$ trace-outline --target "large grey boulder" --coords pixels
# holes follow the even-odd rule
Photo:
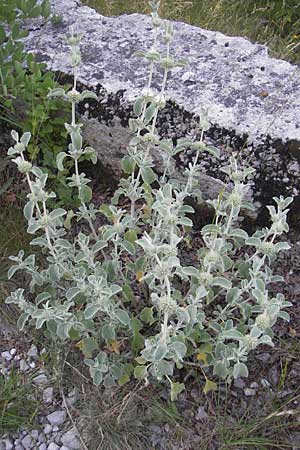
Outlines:
[[[223,148],[221,164],[225,164],[232,151],[238,151],[240,156],[258,170],[252,182],[253,200],[258,206],[270,203],[272,195],[295,195],[294,212],[299,208],[300,114],[300,86],[299,67],[268,56],[268,50],[264,45],[253,44],[241,37],[229,37],[217,32],[205,30],[180,22],[173,22],[176,37],[172,44],[172,54],[189,61],[186,67],[173,70],[167,88],[168,103],[160,115],[158,125],[160,133],[163,137],[177,138],[196,133],[198,114],[206,108],[212,126],[207,133],[207,139]],[[62,16],[62,23],[58,26],[36,20],[30,21],[30,32],[26,42],[26,50],[35,52],[39,59],[46,62],[49,69],[69,75],[71,70],[66,56],[68,52],[65,36],[71,25],[75,31],[85,31],[82,46],[83,63],[79,71],[79,79],[84,86],[95,90],[99,96],[99,102],[92,100],[80,106],[79,111],[85,123],[85,139],[95,147],[103,164],[112,175],[120,175],[120,157],[125,151],[129,136],[125,129],[132,114],[132,104],[147,82],[147,64],[132,54],[137,50],[150,48],[152,42],[151,19],[147,16],[135,14],[109,18],[103,16],[76,0],[52,0],[53,11]],[[224,180],[219,169],[221,161],[215,162],[209,157],[204,157],[202,162],[205,173],[201,184],[206,186],[211,177],[219,182],[211,182],[212,192],[207,192],[208,197],[215,195]],[[159,87],[163,73],[157,72],[154,77],[154,87]]]

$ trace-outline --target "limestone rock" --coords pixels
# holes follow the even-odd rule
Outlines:
[[[164,110],[160,112],[157,127],[161,136],[176,139],[195,132],[199,115],[203,109],[207,109],[211,127],[205,135],[217,145],[223,145],[222,160],[215,162],[208,156],[203,156],[203,172],[207,174],[200,177],[200,184],[213,187],[214,193],[207,188],[207,196],[214,197],[218,186],[213,179],[224,181],[218,167],[226,164],[231,153],[235,150],[244,161],[257,169],[252,185],[253,199],[258,207],[271,203],[274,195],[292,195],[298,199],[292,208],[299,209],[300,199],[299,163],[300,157],[300,86],[299,67],[282,60],[270,58],[266,47],[240,37],[229,37],[219,32],[206,30],[180,22],[173,22],[175,36],[171,53],[188,61],[188,67],[173,70],[168,83],[166,96],[169,100]],[[98,153],[100,161],[110,176],[120,176],[120,158],[124,153],[129,137],[125,129],[132,114],[132,104],[146,84],[147,76],[147,64],[134,55],[134,51],[151,47],[151,17],[139,14],[125,15],[118,17],[105,17],[76,0],[52,0],[53,11],[62,16],[62,24],[58,26],[35,19],[28,22],[30,33],[25,42],[27,50],[34,52],[40,61],[46,62],[49,69],[60,72],[67,78],[72,72],[66,56],[69,52],[65,37],[71,25],[76,31],[84,31],[85,35],[81,46],[83,62],[79,70],[79,79],[84,87],[95,90],[100,101],[91,100],[80,106],[78,110],[85,123],[85,137],[88,143],[94,145]],[[162,73],[158,70],[154,75],[154,87],[160,88]],[[115,117],[119,117],[122,128],[113,125]]]

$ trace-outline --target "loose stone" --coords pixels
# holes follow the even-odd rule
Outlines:
[[[34,442],[31,436],[30,435],[26,435],[22,440],[22,444],[25,449],[32,449],[34,446]]]
[[[28,357],[35,358],[33,359],[37,358],[38,354],[38,351],[36,346],[34,345],[33,344],[27,353]]]
[[[36,440],[38,439],[39,434],[38,430],[32,430],[31,433],[32,438]]]
[[[51,433],[52,431],[52,425],[48,424],[46,424],[44,428],[44,434],[46,434],[46,435]]]
[[[53,391],[54,391],[53,387],[47,387],[43,392],[43,401],[45,404],[49,404],[52,403],[53,399]]]
[[[13,448],[13,444],[11,440],[7,438],[4,441],[5,446],[5,450],[12,450]]]
[[[20,366],[19,364],[20,370],[20,371],[24,372],[28,370],[30,368],[26,361],[23,359],[20,360]]]
[[[72,428],[61,437],[61,442],[71,450],[75,450],[80,449],[80,444],[79,439],[78,439],[76,430],[73,428]]]
[[[47,414],[47,419],[50,424],[54,426],[60,425],[65,422],[66,416],[66,411],[62,410],[61,411],[57,410],[59,411],[54,411],[54,412],[48,415]]]
[[[1,353],[2,358],[3,358],[8,361],[10,361],[12,358],[12,356],[9,351],[5,351]]]
[[[48,381],[47,376],[43,373],[40,374],[33,378],[33,383],[37,385],[39,385],[46,384]]]
[[[47,450],[59,450],[60,447],[58,447],[60,446],[56,444],[52,442],[52,443],[49,444],[47,448]]]
[[[47,450],[47,445],[44,443],[42,443],[38,448],[38,450]]]
[[[256,390],[255,389],[247,388],[244,390],[245,395],[248,396],[255,396],[256,392]]]

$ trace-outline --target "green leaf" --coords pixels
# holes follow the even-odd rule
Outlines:
[[[109,206],[110,205],[102,204],[99,209],[100,212],[106,217],[110,220],[112,219],[113,215],[113,214]]]
[[[96,253],[101,250],[107,246],[107,242],[106,242],[103,240],[96,240],[98,241],[94,244],[93,248],[93,252]]]
[[[57,208],[50,212],[49,217],[54,220],[59,218],[65,215],[66,215],[67,212],[62,208]]]
[[[187,351],[187,348],[185,344],[181,342],[177,341],[178,342],[173,342],[169,347],[169,349],[174,351],[178,359],[181,360],[183,359]]]
[[[240,378],[243,377],[248,377],[248,375],[249,375],[247,366],[243,363],[236,363],[234,366],[233,371],[233,375],[234,379]]]
[[[134,299],[134,295],[133,291],[130,286],[130,285],[127,284],[122,286],[123,301],[126,302],[132,302]]]
[[[136,164],[134,159],[130,156],[126,155],[127,156],[124,156],[121,162],[121,166],[124,173],[131,174],[135,169]]]
[[[134,255],[135,253],[135,245],[128,241],[123,241],[121,244],[121,245],[130,255]]]
[[[51,12],[51,6],[49,0],[44,0],[42,4],[42,13],[43,17],[47,19],[50,16]]]
[[[73,210],[69,210],[68,212],[65,220],[64,223],[65,228],[70,229],[71,227],[71,221],[74,216],[75,218],[75,212],[74,214]]]
[[[27,321],[28,321],[29,317],[29,314],[26,313],[22,313],[19,317],[17,323],[18,328],[22,331],[23,331]]]
[[[101,331],[101,335],[106,341],[111,340],[115,340],[116,336],[115,329],[109,324],[104,324]]]
[[[162,360],[166,355],[168,351],[168,350],[167,346],[165,342],[159,342],[156,347],[153,353],[152,358],[154,362],[157,362]]]
[[[146,307],[141,311],[140,316],[140,317],[142,321],[148,323],[146,324],[152,325],[155,321],[154,317],[153,316],[153,308],[147,307]]]
[[[75,149],[75,150],[80,151],[82,148],[82,137],[80,133],[81,132],[76,131],[72,131],[74,132],[71,132],[71,136],[72,144]]]
[[[34,207],[34,203],[30,201],[29,202],[28,201],[24,207],[23,212],[23,213],[26,220],[28,221],[32,218]]]
[[[144,117],[144,124],[146,125],[151,121],[154,116],[157,109],[157,105],[156,107],[155,103],[151,103],[146,109]]]
[[[125,239],[130,242],[133,243],[137,240],[137,234],[135,230],[128,230],[125,234]]]
[[[183,273],[188,276],[192,276],[196,278],[200,277],[199,276],[199,270],[196,268],[192,266],[185,266],[187,267],[183,267],[182,270]]]
[[[120,376],[118,380],[118,385],[121,386],[122,386],[129,382],[130,380],[130,378],[128,374],[123,374],[122,376],[121,374],[121,378]]]
[[[81,349],[85,357],[89,358],[92,357],[92,353],[99,348],[97,341],[93,338],[89,337],[82,339],[82,344]]]
[[[144,347],[144,339],[140,332],[139,331],[142,327],[141,323],[138,319],[134,318],[132,318],[130,323],[132,331],[133,331],[133,338],[131,344],[132,350],[135,355]]]
[[[88,203],[91,201],[92,197],[92,190],[89,186],[85,185],[79,187],[79,197],[82,203]]]
[[[100,307],[101,306],[93,304],[95,305],[88,305],[85,310],[84,313],[84,318],[88,320],[93,318],[97,313],[100,309]]]
[[[99,370],[95,370],[92,374],[93,381],[96,386],[98,386],[102,383],[103,379],[103,375]]]
[[[59,171],[63,171],[64,169],[63,162],[64,158],[68,156],[67,153],[63,152],[61,152],[57,155],[56,160],[57,167]]]
[[[213,374],[218,376],[223,379],[225,379],[228,374],[228,371],[224,363],[220,362],[217,362],[214,367],[213,372]]]
[[[230,232],[229,236],[244,239],[244,240],[248,239],[249,236],[248,236],[247,232],[241,229],[234,229]]]
[[[227,290],[231,288],[232,286],[231,282],[227,279],[223,277],[215,277],[212,282],[211,285],[212,286],[217,286]]]
[[[157,179],[157,177],[153,170],[149,167],[142,167],[141,170],[141,175],[144,182],[150,185],[151,184]]]
[[[241,340],[245,337],[244,336],[242,333],[235,329],[230,329],[222,332],[222,337],[228,339]]]
[[[139,97],[134,104],[134,109],[133,107],[134,113],[135,115],[139,116],[141,114],[144,102],[144,98],[143,97]]]
[[[139,380],[146,378],[147,374],[147,367],[145,366],[136,366],[134,370],[134,377]]]
[[[68,301],[70,301],[77,296],[81,292],[79,288],[75,287],[72,287],[71,289],[70,287],[66,293],[66,297]]]
[[[217,389],[218,388],[216,383],[208,379],[206,379],[205,385],[203,389],[203,393],[206,394],[207,394],[211,391],[216,391]]]
[[[127,311],[120,309],[116,309],[115,311],[115,315],[116,317],[123,325],[128,326],[130,325],[130,318],[128,313],[127,312]]]
[[[24,144],[25,147],[27,147],[31,138],[31,133],[29,132],[25,132],[21,137],[20,142]]]
[[[277,253],[278,252],[284,250],[289,250],[291,248],[289,244],[286,242],[280,242],[276,243],[274,247]]]
[[[175,382],[171,382],[171,401],[173,401],[177,400],[179,394],[185,389],[185,385],[183,383]]]

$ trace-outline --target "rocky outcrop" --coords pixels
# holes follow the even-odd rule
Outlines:
[[[238,151],[241,158],[256,168],[257,172],[252,182],[253,200],[258,206],[268,204],[274,195],[293,195],[296,199],[293,206],[295,213],[300,205],[299,195],[300,127],[300,86],[299,67],[269,57],[267,48],[263,45],[253,44],[241,37],[229,37],[217,32],[205,30],[179,22],[173,22],[175,33],[172,50],[176,57],[188,60],[186,68],[173,70],[169,81],[167,94],[169,101],[159,117],[158,127],[161,135],[175,139],[197,133],[197,117],[202,109],[207,109],[211,125],[206,138],[223,149],[221,163],[225,164],[231,151]],[[52,0],[53,10],[62,17],[62,23],[56,26],[36,20],[30,21],[30,32],[26,42],[26,49],[35,52],[39,59],[46,62],[49,69],[68,75],[71,71],[66,56],[68,52],[65,36],[71,25],[75,31],[85,31],[82,47],[83,63],[80,69],[79,78],[83,85],[94,89],[100,98],[98,102],[91,100],[80,107],[79,111],[86,123],[85,138],[96,147],[102,162],[108,161],[112,173],[119,173],[119,157],[128,139],[128,134],[120,127],[126,127],[132,112],[132,103],[146,83],[147,71],[146,62],[132,55],[138,49],[145,49],[151,46],[151,19],[147,16],[136,14],[110,18],[102,16],[92,9],[75,0]],[[220,164],[205,156],[202,161],[205,175],[224,181],[219,170]],[[154,78],[154,87],[160,85],[162,74],[157,72]],[[178,168],[183,163],[179,157]]]

